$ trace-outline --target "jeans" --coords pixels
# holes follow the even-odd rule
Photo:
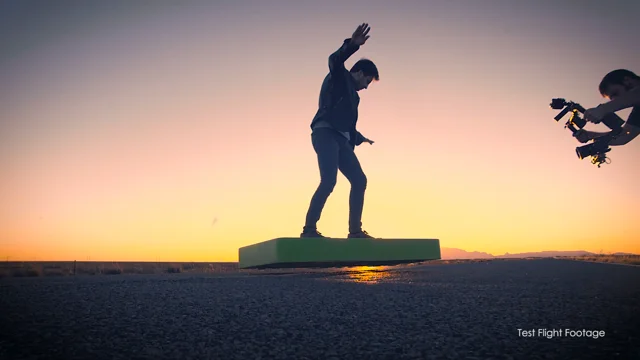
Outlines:
[[[330,128],[317,128],[312,133],[312,144],[317,156],[320,173],[320,183],[312,197],[306,218],[304,231],[315,231],[323,209],[329,196],[336,185],[338,169],[347,178],[351,185],[349,200],[349,232],[356,233],[362,230],[361,220],[362,216],[367,179],[355,154],[354,150],[345,136]]]

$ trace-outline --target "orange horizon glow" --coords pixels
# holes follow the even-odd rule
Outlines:
[[[620,5],[603,18],[601,5],[588,4],[562,11],[571,5],[548,2],[491,4],[468,3],[464,6],[440,0],[421,3],[348,2],[336,16],[335,5],[289,2],[203,5],[153,5],[105,8],[87,4],[68,9],[64,7],[7,18],[3,41],[10,55],[0,61],[0,167],[0,261],[237,261],[239,247],[279,237],[298,237],[319,175],[308,128],[317,108],[320,85],[328,70],[327,58],[364,20],[371,25],[371,39],[346,63],[347,68],[363,56],[372,59],[380,70],[380,80],[361,93],[358,129],[376,143],[355,149],[368,179],[363,218],[364,229],[374,236],[385,238],[438,238],[442,247],[493,254],[551,251],[623,252],[640,254],[640,223],[636,219],[640,195],[640,138],[609,152],[612,163],[598,168],[574,154],[579,144],[554,116],[559,112],[548,107],[552,98],[561,97],[591,108],[606,101],[598,93],[598,83],[608,71],[622,67],[640,73],[640,50],[633,45],[640,26],[633,18],[637,4]],[[341,173],[318,226],[321,233],[333,237],[346,237],[349,185]],[[33,15],[38,28],[23,27],[20,16]],[[605,131],[604,125],[589,125],[587,129]],[[617,113],[625,120],[630,110]]]

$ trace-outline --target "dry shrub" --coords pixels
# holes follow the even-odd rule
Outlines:
[[[63,276],[68,275],[68,272],[61,268],[50,268],[48,269],[44,269],[43,271],[43,275],[46,276]]]
[[[41,275],[42,273],[42,269],[31,265],[26,265],[21,267],[13,269],[12,274],[13,277],[37,277]]]
[[[183,271],[183,267],[179,264],[170,264],[167,269],[167,273],[182,273]]]

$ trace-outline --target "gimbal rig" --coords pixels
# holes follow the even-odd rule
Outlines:
[[[622,126],[625,122],[621,118],[614,113],[610,113],[603,118],[602,122],[612,130],[609,134],[594,139],[593,143],[576,148],[576,152],[579,159],[584,159],[585,157],[592,156],[592,163],[600,167],[602,163],[611,163],[607,161],[606,153],[612,149],[609,146],[610,141],[616,138],[622,131]],[[571,116],[565,124],[565,128],[569,128],[574,135],[586,125],[587,121],[578,114],[579,113],[584,115],[585,109],[579,104],[560,98],[554,98],[549,106],[553,109],[558,110],[563,109],[560,113],[553,118],[558,121],[564,117],[569,112],[571,112]]]

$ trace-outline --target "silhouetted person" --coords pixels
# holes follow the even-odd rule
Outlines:
[[[316,226],[326,202],[336,185],[338,169],[347,178],[351,185],[349,200],[349,238],[373,238],[362,229],[361,222],[367,179],[354,152],[355,147],[365,142],[374,143],[356,130],[358,115],[359,96],[357,92],[367,88],[373,80],[379,80],[378,70],[372,61],[365,59],[357,61],[349,72],[343,63],[367,41],[370,28],[367,24],[362,24],[356,29],[351,38],[345,40],[340,48],[329,57],[329,72],[322,84],[319,101],[319,109],[312,121],[312,144],[317,156],[321,181],[311,200],[301,237],[324,237],[317,230]]]
[[[599,86],[599,90],[602,96],[611,100],[594,108],[586,110],[584,116],[585,120],[596,123],[600,122],[605,115],[619,111],[626,108],[633,107],[632,111],[622,128],[623,132],[609,142],[609,145],[616,146],[625,145],[640,134],[640,77],[628,70],[624,69],[618,69],[610,72],[603,78]],[[581,129],[573,135],[581,142],[585,143],[593,139],[608,135],[611,132],[597,132]]]

